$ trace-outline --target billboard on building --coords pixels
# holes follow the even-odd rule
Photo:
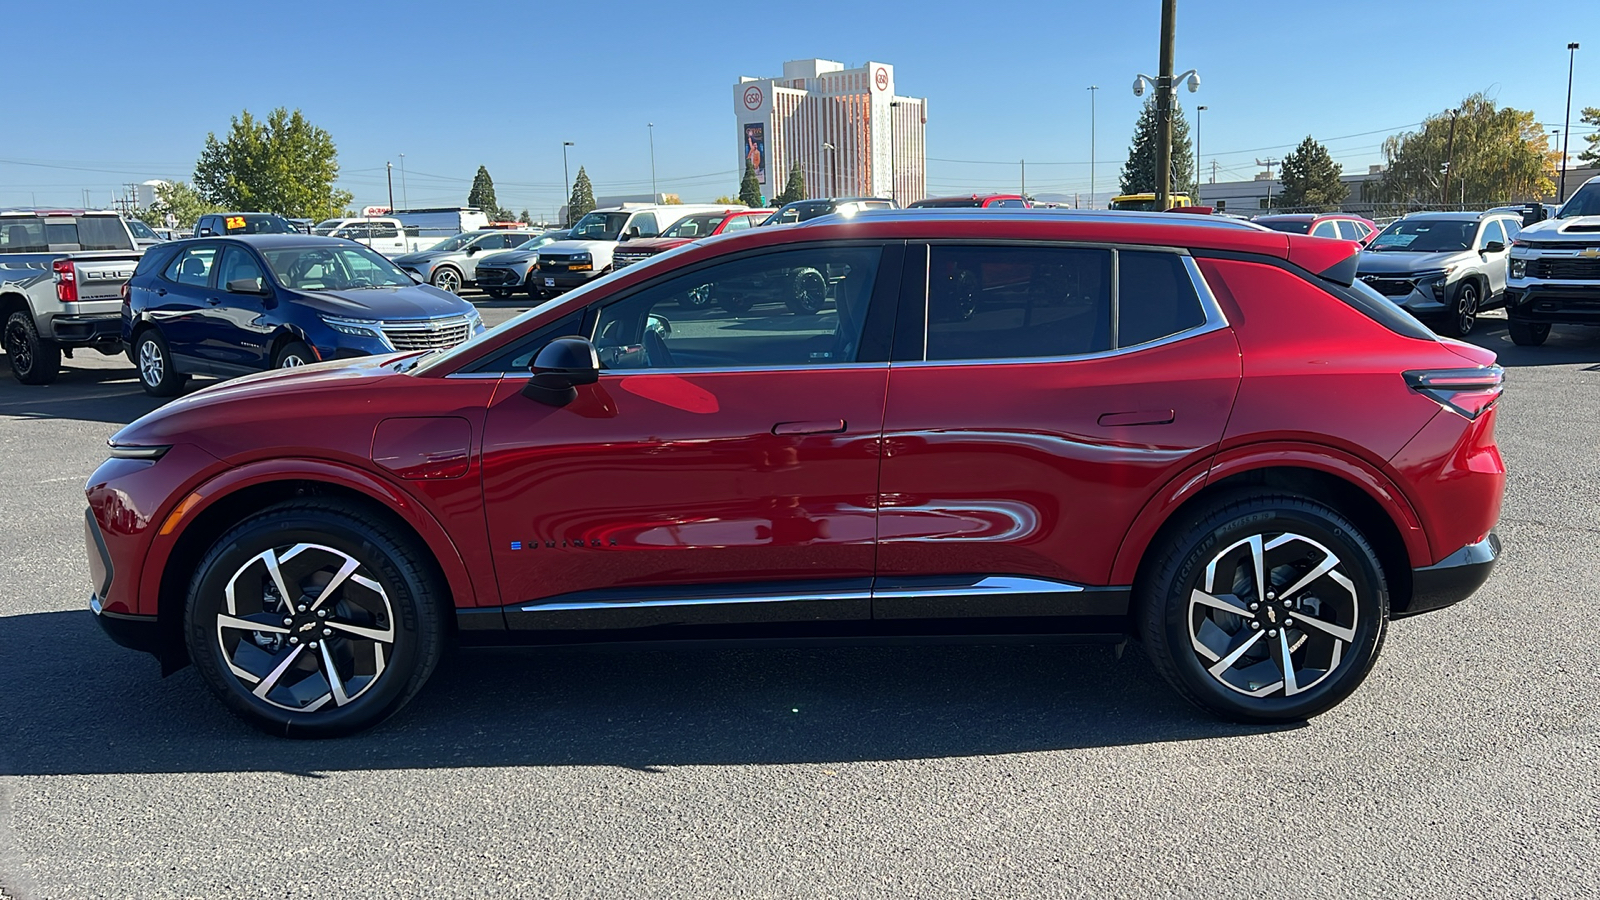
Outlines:
[[[751,123],[744,125],[744,145],[743,152],[745,158],[755,172],[758,183],[766,183],[765,169],[766,161],[765,136],[765,123]]]

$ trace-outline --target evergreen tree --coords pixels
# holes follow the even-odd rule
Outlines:
[[[797,159],[790,170],[783,192],[773,201],[779,206],[807,198],[807,190],[803,173],[800,163]]]
[[[1577,154],[1577,158],[1580,163],[1586,165],[1600,165],[1600,129],[1582,137],[1587,147]],[[1600,126],[1600,107],[1589,107],[1581,109],[1580,120],[1583,124],[1593,126]],[[1568,147],[1572,146],[1569,140]],[[1559,151],[1559,146],[1555,149]]]
[[[1348,195],[1348,186],[1340,181],[1341,166],[1333,161],[1326,148],[1308,135],[1296,149],[1282,159],[1280,181],[1283,189],[1275,204],[1281,209],[1305,209],[1309,211],[1325,211],[1337,209]]]
[[[753,164],[747,159],[746,164],[740,187],[739,200],[748,207],[757,208],[761,207],[763,203],[759,184]]]
[[[574,182],[568,204],[566,225],[570,226],[583,216],[594,209],[595,205],[592,185],[584,167],[580,165],[580,170]]]
[[[518,216],[516,220],[520,223],[526,225],[532,225],[533,223],[529,210],[524,209]]]
[[[499,220],[501,212],[497,202],[493,181],[485,167],[480,165],[474,178],[467,200],[467,205],[482,210],[493,219]]]
[[[1122,194],[1155,193],[1157,184],[1157,121],[1155,101],[1153,97],[1146,101],[1136,124],[1135,133],[1127,161],[1121,170],[1120,189]],[[1189,128],[1181,106],[1174,100],[1172,104],[1172,146],[1171,191],[1194,194],[1196,185]]]

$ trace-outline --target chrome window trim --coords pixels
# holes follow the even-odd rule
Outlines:
[[[1124,249],[1141,251],[1172,252],[1180,256],[1199,300],[1205,321],[1196,327],[1141,344],[1090,353],[1054,356],[998,359],[981,358],[958,360],[926,360],[927,326],[926,297],[925,295],[923,360],[891,362],[893,367],[916,367],[1037,364],[1108,359],[1169,345],[1231,327],[1227,317],[1191,255],[1186,249],[1138,245],[1103,245],[1112,249],[1112,344],[1117,342],[1120,293],[1120,251]],[[1052,243],[1059,246],[1066,242],[1032,242],[1039,244]],[[993,242],[1012,246],[1017,242]],[[925,293],[930,280],[924,277]],[[1103,246],[1076,244],[1072,246]]]
[[[971,585],[954,585],[946,587],[917,587],[873,589],[873,597],[942,596],[964,596],[990,594],[1079,593],[1087,590],[1084,586],[1063,582],[1016,576],[988,576]]]
[[[847,363],[828,365],[798,365],[792,364],[769,366],[737,367],[695,367],[616,369],[600,369],[600,377],[613,376],[622,377],[652,374],[700,375],[722,373],[790,372],[862,369],[885,369],[890,365],[886,360],[877,362]]]
[[[855,591],[837,591],[812,594],[794,593],[716,597],[699,597],[628,601],[600,600],[517,604],[520,611],[529,613],[653,608],[795,602],[864,600],[879,597],[885,598],[1031,594],[1050,593],[1074,594],[1087,591],[1088,587],[1071,583],[1020,576],[996,576],[984,577],[969,585],[890,588]]]

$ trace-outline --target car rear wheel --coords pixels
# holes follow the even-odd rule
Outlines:
[[[1551,328],[1550,324],[1522,321],[1511,317],[1508,321],[1508,331],[1514,344],[1520,346],[1539,346],[1545,343],[1549,335]]]
[[[178,393],[188,381],[189,376],[180,374],[174,369],[169,347],[159,331],[152,327],[143,331],[135,338],[132,356],[141,386],[148,395],[156,397],[169,397]]]
[[[433,273],[430,280],[434,286],[452,293],[459,293],[462,283],[462,276],[457,270],[448,266],[442,266]]]
[[[1172,530],[1141,573],[1137,591],[1141,637],[1156,668],[1186,699],[1226,719],[1260,723],[1297,721],[1321,714],[1346,698],[1367,677],[1384,639],[1388,607],[1386,582],[1377,556],[1358,528],[1334,510],[1306,498],[1279,494],[1240,495],[1212,505]]]
[[[306,343],[295,341],[283,346],[276,355],[274,361],[274,368],[286,368],[297,367],[320,361],[315,353]]]
[[[14,376],[20,383],[35,385],[52,383],[58,376],[61,363],[61,354],[57,343],[40,335],[36,327],[31,313],[25,309],[12,312],[5,321],[3,343]]]
[[[400,529],[356,505],[317,499],[289,501],[263,510],[222,535],[202,559],[187,593],[184,629],[188,650],[203,679],[231,711],[265,732],[292,737],[331,737],[353,733],[375,725],[401,708],[426,682],[443,650],[442,600],[446,596],[419,548]]]
[[[1468,336],[1474,329],[1481,301],[1479,290],[1476,281],[1466,280],[1461,283],[1456,292],[1448,318],[1444,322],[1445,333],[1450,336],[1460,338]]]

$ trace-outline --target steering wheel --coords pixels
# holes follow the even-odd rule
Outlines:
[[[672,355],[661,335],[653,330],[647,329],[644,334],[642,344],[645,358],[646,366],[650,368],[669,368],[673,366]]]

